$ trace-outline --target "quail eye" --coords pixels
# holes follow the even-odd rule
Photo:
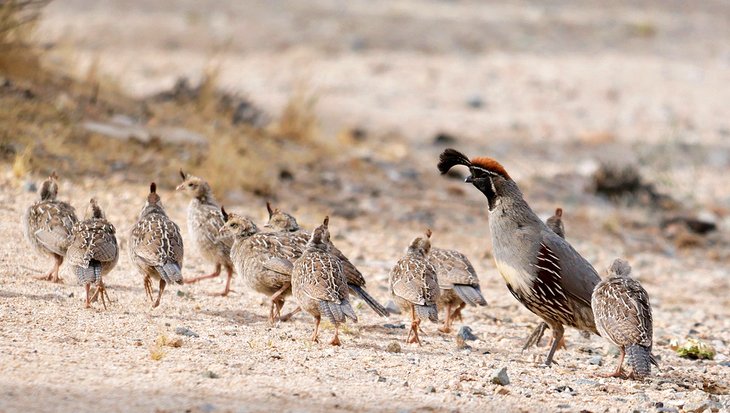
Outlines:
[[[192,183],[187,183],[189,184],[186,186],[191,187],[194,185]]]

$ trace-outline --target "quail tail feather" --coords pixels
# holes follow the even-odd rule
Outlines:
[[[91,260],[86,268],[80,267],[76,267],[76,274],[80,285],[93,284],[97,284],[101,281],[102,271],[102,267],[100,262],[96,260]]]
[[[389,314],[388,311],[362,288],[359,286],[352,284],[348,284],[348,286],[352,292],[358,296],[366,302],[374,312],[383,317],[388,317]]]
[[[437,307],[434,303],[434,305],[415,305],[415,309],[417,314],[420,319],[428,319],[433,322],[438,322],[438,312]]]
[[[466,303],[472,306],[486,306],[487,302],[483,296],[478,288],[470,285],[455,284],[453,288],[454,292]]]
[[[183,284],[183,279],[180,267],[177,263],[167,263],[162,266],[157,267],[158,272],[163,280],[169,284],[174,283],[179,284]]]
[[[357,323],[357,317],[348,300],[346,300],[339,303],[328,301],[323,301],[319,303],[320,311],[322,315],[330,320],[334,324],[345,322],[348,317]]]
[[[631,366],[632,372],[636,377],[642,378],[648,376],[651,371],[651,364],[652,364],[658,367],[658,363],[651,353],[651,349],[647,347],[639,345],[632,345],[626,348],[626,352],[628,359],[628,364]]]

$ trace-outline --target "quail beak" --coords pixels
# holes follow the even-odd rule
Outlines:
[[[464,181],[466,183],[473,183],[473,175],[470,175],[466,177]]]
[[[184,189],[184,183],[181,184],[176,187],[176,191],[179,191]]]
[[[272,228],[272,225],[268,223],[266,223],[266,224],[262,226],[265,228]]]

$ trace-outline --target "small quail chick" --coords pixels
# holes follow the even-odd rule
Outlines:
[[[90,309],[91,303],[98,295],[105,309],[107,308],[106,302],[108,298],[102,277],[110,272],[115,266],[118,260],[119,250],[114,226],[106,220],[105,215],[99,206],[96,200],[92,198],[87,209],[84,221],[74,224],[72,232],[72,241],[67,252],[67,259],[78,279],[79,285],[84,285],[86,294],[85,307]],[[90,297],[90,284],[95,284],[95,293]]]
[[[562,221],[562,214],[563,212],[562,208],[557,208],[553,216],[549,217],[546,221],[546,226],[550,229],[556,234],[565,240],[565,232],[564,225]]]
[[[440,291],[436,271],[427,258],[431,248],[430,240],[431,230],[427,230],[425,238],[418,237],[413,240],[406,251],[406,255],[400,258],[389,274],[390,290],[395,302],[405,311],[410,312],[412,321],[411,327],[406,342],[411,343],[421,344],[418,334],[421,319],[426,318],[433,322],[438,322],[437,302],[439,298]]]
[[[179,170],[183,181],[176,189],[184,192],[192,198],[188,208],[188,215],[187,220],[188,230],[192,236],[196,245],[205,259],[215,265],[215,270],[210,274],[201,276],[186,280],[185,283],[194,283],[204,279],[214,278],[220,275],[223,266],[227,274],[226,284],[221,296],[227,296],[230,291],[230,285],[233,272],[233,266],[230,256],[230,251],[233,244],[233,237],[221,237],[219,232],[224,223],[220,207],[213,196],[212,191],[208,183],[202,179]]]
[[[350,292],[363,299],[375,313],[383,317],[388,317],[388,311],[365,290],[366,282],[362,274],[336,246],[330,242],[330,252],[341,260]],[[294,240],[300,244],[303,249],[309,240],[310,236],[309,232],[301,229],[297,221],[292,215],[282,211],[279,208],[273,209],[268,202],[267,207],[269,214],[269,222],[264,226],[275,231],[290,233]]]
[[[234,213],[227,213],[222,207],[221,211],[226,224],[219,230],[223,236],[232,236],[234,240],[231,252],[231,258],[237,273],[241,275],[245,283],[253,290],[266,295],[270,297],[271,303],[268,322],[272,323],[277,319],[284,321],[300,310],[298,309],[284,316],[280,315],[286,297],[291,295],[291,274],[293,267],[293,262],[303,253],[300,245],[292,239],[290,235],[281,233],[261,233],[251,219]]]
[[[439,306],[446,309],[446,319],[443,326],[439,330],[445,333],[450,333],[453,319],[462,319],[461,310],[468,304],[474,306],[486,306],[487,302],[481,293],[478,277],[471,263],[465,255],[455,250],[432,248],[429,255],[428,259],[435,269],[440,288]],[[456,309],[452,312],[454,305]]]
[[[153,301],[152,308],[159,306],[161,297],[167,284],[171,283],[182,284],[183,280],[181,271],[183,262],[183,240],[178,226],[167,215],[162,205],[160,197],[156,192],[156,185],[154,181],[150,186],[150,193],[136,223],[131,230],[129,245],[129,255],[131,260],[143,275],[145,290],[149,298],[153,300],[152,291],[152,278],[159,279],[159,290],[157,299]]]
[[[37,253],[54,259],[54,266],[49,272],[36,278],[57,283],[63,282],[58,273],[71,240],[72,227],[78,221],[73,207],[65,202],[57,200],[58,188],[58,177],[54,171],[42,184],[39,192],[40,200],[36,202],[27,209],[23,217],[23,225],[25,237]]]
[[[652,342],[653,330],[651,308],[648,294],[638,281],[630,277],[631,268],[627,261],[617,258],[608,269],[608,278],[601,281],[596,287],[593,293],[591,303],[597,328],[601,336],[620,348],[620,357],[616,371],[604,377],[621,377],[623,373],[622,366],[625,355],[628,355],[628,363],[631,368],[628,377],[641,379],[649,375],[651,371],[651,363],[658,367],[658,363],[652,354]]]
[[[292,274],[292,291],[301,308],[313,315],[315,319],[315,326],[312,341],[317,342],[320,320],[323,315],[330,320],[335,327],[335,334],[330,344],[335,345],[341,345],[338,335],[339,331],[339,324],[345,322],[347,317],[357,323],[357,317],[349,302],[348,286],[346,280],[342,263],[331,251],[330,235],[328,229],[329,217],[326,217],[322,225],[314,230],[302,255],[295,261]]]

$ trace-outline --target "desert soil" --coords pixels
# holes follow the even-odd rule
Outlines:
[[[60,193],[82,213],[89,198],[96,196],[117,228],[123,256],[106,281],[113,304],[108,310],[82,308],[83,291],[67,271],[61,286],[32,279],[51,264],[33,254],[22,237],[20,215],[37,197],[6,170],[0,178],[0,363],[0,411],[535,411],[730,410],[730,278],[730,196],[725,179],[730,167],[730,121],[725,107],[730,98],[730,5],[720,1],[689,5],[682,2],[573,2],[500,4],[489,2],[277,2],[172,2],[63,0],[52,3],[38,32],[41,41],[57,44],[48,64],[60,64],[73,56],[79,75],[96,59],[102,72],[132,94],[143,95],[170,87],[178,76],[198,77],[211,62],[221,65],[220,86],[243,92],[273,115],[302,82],[318,93],[323,137],[354,126],[368,131],[366,139],[313,169],[294,169],[295,179],[277,190],[276,204],[297,213],[303,226],[313,228],[329,213],[335,242],[366,275],[369,290],[380,302],[388,302],[387,273],[413,237],[432,227],[436,246],[460,249],[470,257],[479,274],[488,308],[466,308],[462,325],[469,325],[479,338],[458,349],[454,334],[437,333],[435,324],[424,324],[423,347],[404,344],[406,317],[377,318],[363,303],[357,306],[360,322],[346,326],[342,348],[325,344],[333,330],[325,325],[321,345],[308,342],[313,318],[301,313],[288,322],[268,325],[266,301],[235,278],[229,298],[210,296],[223,288],[223,279],[167,288],[160,307],[151,310],[140,279],[126,256],[126,238],[148,188],[127,183],[122,174],[62,181]],[[616,256],[626,257],[652,298],[655,348],[662,369],[643,382],[596,377],[615,367],[617,352],[601,337],[582,338],[574,329],[567,332],[567,348],[556,353],[557,366],[540,367],[547,350],[547,337],[538,348],[520,352],[524,340],[539,320],[511,297],[491,259],[485,199],[474,188],[438,175],[434,165],[444,145],[432,142],[439,131],[455,136],[453,145],[471,156],[488,155],[499,159],[520,185],[532,207],[543,217],[563,206],[568,239],[601,273]],[[590,176],[602,162],[637,164],[643,178],[682,207],[669,213],[650,202],[609,201],[592,193]],[[165,187],[160,192],[170,216],[182,226],[186,244],[184,274],[189,277],[212,270],[193,247],[185,223],[187,199]],[[661,220],[679,212],[715,221],[719,230],[703,237],[659,229]],[[718,351],[714,361],[680,359],[670,345],[692,337],[706,341]],[[228,208],[265,221],[264,198],[230,199],[219,193]],[[504,387],[490,382],[494,371],[505,367],[511,383]],[[198,337],[175,334],[178,327],[190,328]],[[181,338],[180,348],[158,344]],[[400,344],[400,353],[385,351],[392,342]]]

